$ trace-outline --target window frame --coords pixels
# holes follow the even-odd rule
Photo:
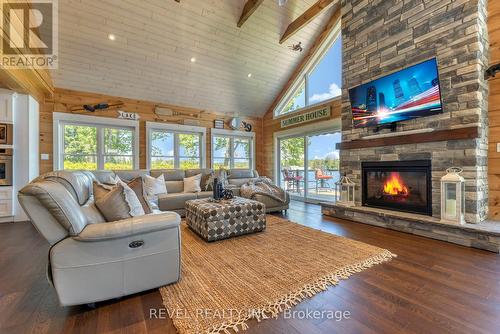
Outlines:
[[[104,157],[109,155],[104,153],[104,129],[110,128],[117,129],[126,129],[132,131],[133,138],[132,157],[133,161],[132,165],[132,169],[139,169],[139,137],[140,139],[139,121],[126,120],[115,118],[84,115],[77,115],[69,113],[57,112],[53,112],[53,166],[54,170],[64,170],[64,126],[69,125],[95,127],[97,134],[96,152],[97,166],[97,170],[104,170]]]
[[[174,146],[173,148],[174,152],[174,169],[180,169],[180,161],[182,157],[179,155],[180,147],[178,137],[179,134],[183,134],[198,135],[200,138],[200,168],[206,168],[206,128],[204,127],[183,125],[179,124],[172,124],[156,122],[146,122],[146,168],[151,170],[151,133],[154,131],[160,131],[169,132],[174,134],[173,142]]]
[[[325,104],[337,99],[341,98],[341,96],[335,97],[312,104],[309,103],[309,76],[320,62],[333,45],[341,35],[341,25],[339,21],[332,30],[329,35],[307,63],[294,80],[293,84],[288,88],[286,92],[277,104],[273,112],[273,117],[274,119],[302,111],[307,109],[313,107]],[[289,102],[295,93],[300,87],[303,82],[305,86],[305,106],[286,113],[281,113],[281,112]]]
[[[249,139],[250,144],[249,153],[250,155],[249,160],[250,160],[248,169],[255,170],[256,161],[255,146],[255,132],[249,132],[232,130],[218,129],[211,129],[211,168],[215,170],[214,163],[214,158],[215,148],[214,146],[215,142],[214,137],[226,137],[230,139],[230,164],[229,168],[234,169],[235,158],[234,155],[234,139],[236,138]]]

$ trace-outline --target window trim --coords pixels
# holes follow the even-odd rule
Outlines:
[[[97,128],[97,145],[96,149],[97,163],[97,171],[104,168],[104,158],[103,136],[101,129],[108,128],[127,128],[133,130],[133,145],[132,149],[133,169],[139,169],[139,140],[140,136],[139,121],[127,120],[115,118],[94,116],[59,112],[53,112],[53,166],[54,170],[63,170],[64,156],[64,134],[63,127],[66,125],[91,126]]]
[[[309,104],[309,84],[308,86],[309,75],[320,62],[333,45],[337,39],[341,37],[341,24],[339,19],[339,21],[332,30],[329,35],[315,53],[296,77],[293,83],[279,101],[273,111],[273,119],[279,118],[284,116],[289,115],[320,105],[333,101],[340,98],[340,96],[335,97],[322,101],[313,104]],[[300,86],[303,81],[305,85],[305,106],[290,112],[281,114],[280,111],[283,110],[287,103],[289,102],[293,95]]]
[[[206,168],[206,133],[207,129],[204,127],[183,125],[179,124],[175,124],[156,122],[152,122],[146,121],[146,167],[148,170],[151,169],[151,132],[155,130],[162,130],[174,133],[181,134],[197,134],[201,136],[200,148],[200,152],[201,168]],[[175,163],[175,158],[180,159],[178,152],[178,146],[174,140],[174,165]]]
[[[231,143],[235,138],[241,138],[250,139],[250,165],[248,169],[255,170],[256,163],[255,140],[255,132],[250,132],[233,130],[221,129],[217,129],[213,128],[211,131],[211,168],[214,169],[214,151],[215,153],[214,144],[214,137],[220,136],[227,137],[231,137]],[[230,152],[230,165],[231,163],[230,169],[234,169],[234,152]]]

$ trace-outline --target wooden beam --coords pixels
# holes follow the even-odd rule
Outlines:
[[[291,75],[289,79],[285,85],[275,99],[266,113],[266,115],[273,112],[277,105],[281,100],[288,90],[293,83],[309,61],[315,54],[320,47],[331,32],[332,30],[339,21],[341,17],[340,5],[334,13],[333,13],[324,29],[317,38],[314,42],[305,56]]]
[[[356,149],[377,147],[399,145],[441,141],[474,139],[479,137],[479,128],[474,126],[472,127],[442,130],[437,130],[427,133],[421,133],[395,136],[372,139],[361,139],[338,143],[336,144],[336,148],[340,150],[347,149]]]
[[[337,0],[319,0],[296,19],[291,23],[290,23],[285,32],[278,43],[282,44],[291,37],[323,11],[323,10]]]
[[[247,20],[255,11],[258,7],[262,4],[263,0],[247,0],[247,2],[246,2],[239,20],[237,24],[238,27],[241,27]]]

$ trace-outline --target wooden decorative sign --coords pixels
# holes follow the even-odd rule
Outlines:
[[[120,111],[119,109],[118,114],[118,118],[121,119],[135,120],[139,120],[140,117],[139,114],[131,112]]]
[[[321,119],[328,118],[331,116],[331,107],[330,106],[319,109],[310,111],[306,113],[299,115],[294,116],[281,120],[281,128],[284,128],[299,124],[305,123]]]

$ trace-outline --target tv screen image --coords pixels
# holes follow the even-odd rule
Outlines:
[[[370,82],[353,88],[349,90],[353,119],[353,126],[356,128],[368,126],[374,126],[408,120],[416,118],[434,115],[442,112],[442,106],[437,61],[433,59],[418,64]]]

